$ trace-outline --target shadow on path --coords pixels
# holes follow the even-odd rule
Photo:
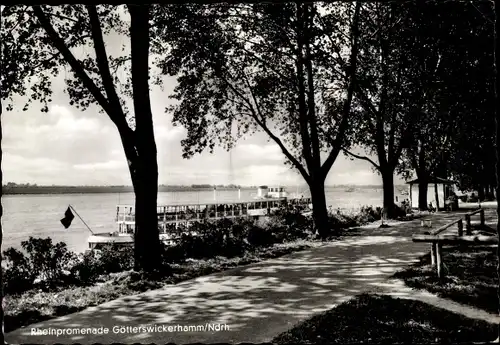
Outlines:
[[[122,343],[164,343],[265,342],[315,314],[329,309],[360,293],[373,291],[396,272],[418,261],[418,257],[428,253],[429,244],[413,243],[410,235],[428,230],[420,227],[420,219],[382,229],[365,229],[367,236],[348,236],[337,242],[327,243],[323,246],[254,264],[233,269],[133,296],[124,297],[80,312],[32,325],[6,334],[6,340],[10,343]],[[157,325],[203,326],[208,324],[221,324],[229,326],[229,330],[219,332],[207,330],[195,332],[136,332],[114,333],[113,327],[129,326],[133,327]],[[32,328],[47,329],[61,329],[95,327],[108,327],[109,333],[105,335],[48,335],[40,336],[30,335]],[[437,223],[446,223],[448,218],[441,215],[435,215]],[[448,216],[456,219],[456,214]]]
[[[410,238],[387,236],[356,236],[306,251],[294,253],[283,257],[199,278],[138,295],[125,297],[73,314],[40,323],[5,334],[9,343],[63,343],[86,342],[111,343],[115,342],[128,343],[139,342],[144,343],[237,342],[258,342],[269,341],[276,335],[314,314],[328,309],[384,281],[398,270],[416,261],[416,257],[425,254],[425,246],[411,242]],[[176,332],[172,333],[154,332],[117,334],[112,331],[114,326],[173,325],[203,325],[208,324],[228,324],[229,331]],[[35,336],[30,335],[31,329],[101,327],[109,328],[108,335],[66,335],[57,337],[53,335]]]

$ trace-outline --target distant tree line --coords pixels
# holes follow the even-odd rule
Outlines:
[[[32,184],[28,183],[24,184],[20,184],[9,182],[1,187],[4,195],[15,194],[58,194],[93,193],[129,193],[134,191],[132,186],[58,186],[54,185],[48,186],[40,186],[36,184]],[[211,190],[215,187],[220,190],[232,190],[240,188],[252,188],[233,185],[218,185],[216,186],[208,184],[194,184],[192,185],[161,185],[157,188],[159,192],[175,192],[182,191],[205,190]]]

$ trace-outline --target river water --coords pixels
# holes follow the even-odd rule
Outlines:
[[[11,247],[20,248],[21,241],[26,240],[31,236],[36,237],[51,237],[54,242],[65,241],[70,249],[77,252],[83,251],[88,248],[87,239],[90,233],[81,220],[76,216],[69,229],[64,229],[60,222],[67,207],[71,204],[76,211],[95,233],[114,231],[118,228],[115,222],[116,204],[134,204],[134,193],[95,193],[93,194],[56,194],[34,195],[6,195],[2,197],[2,203],[4,207],[4,214],[2,218],[3,234],[3,241],[2,250]],[[326,193],[327,203],[334,208],[340,208],[344,210],[353,210],[365,205],[382,206],[382,190],[378,188],[369,188],[365,187],[352,189],[345,187],[326,187]],[[214,201],[214,191],[200,191],[198,192],[161,192],[158,196],[158,204],[206,203]],[[238,201],[238,191],[216,191],[216,201],[226,202]],[[255,190],[241,190],[241,201],[251,200],[255,194]]]

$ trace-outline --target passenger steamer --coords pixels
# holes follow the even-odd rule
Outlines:
[[[281,208],[298,208],[303,215],[310,215],[312,208],[311,199],[295,195],[290,197],[283,187],[272,187],[262,186],[257,189],[257,194],[253,200],[232,202],[218,202],[199,204],[157,205],[157,214],[160,231],[160,239],[166,244],[172,244],[179,235],[176,230],[179,226],[186,227],[195,222],[203,222],[209,220],[213,220],[249,217],[256,218],[264,218]],[[97,249],[103,245],[110,244],[129,245],[133,244],[133,235],[135,227],[134,205],[117,205],[116,220],[118,227],[117,231],[110,233],[98,233],[88,237],[89,249]]]

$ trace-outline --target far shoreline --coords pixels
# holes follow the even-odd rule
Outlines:
[[[2,189],[2,195],[25,195],[58,194],[82,194],[127,193],[134,193],[133,187],[129,186],[98,186],[94,187],[80,186],[50,186],[28,187],[16,187],[8,188],[4,186]],[[178,186],[180,187],[160,186],[159,185],[158,192],[189,192],[208,191],[212,191],[214,187],[201,187],[199,188],[186,186],[186,187]],[[233,191],[237,191],[239,188],[221,187],[217,187],[216,190]],[[254,189],[250,187],[241,187],[241,190]]]
[[[132,186],[52,186],[20,185],[12,186],[4,185],[2,188],[2,195],[31,195],[54,194],[77,194],[122,193],[133,193],[134,191]],[[158,192],[192,192],[213,191],[214,186],[201,185],[199,186],[190,186],[160,185],[158,188]],[[238,189],[245,190],[253,190],[257,189],[257,186],[216,186],[215,189],[219,191],[237,191]],[[325,188],[345,188],[374,189],[382,188],[381,186],[373,185],[332,185]],[[287,187],[291,191],[297,188],[289,186]],[[303,190],[303,188],[298,189]]]

